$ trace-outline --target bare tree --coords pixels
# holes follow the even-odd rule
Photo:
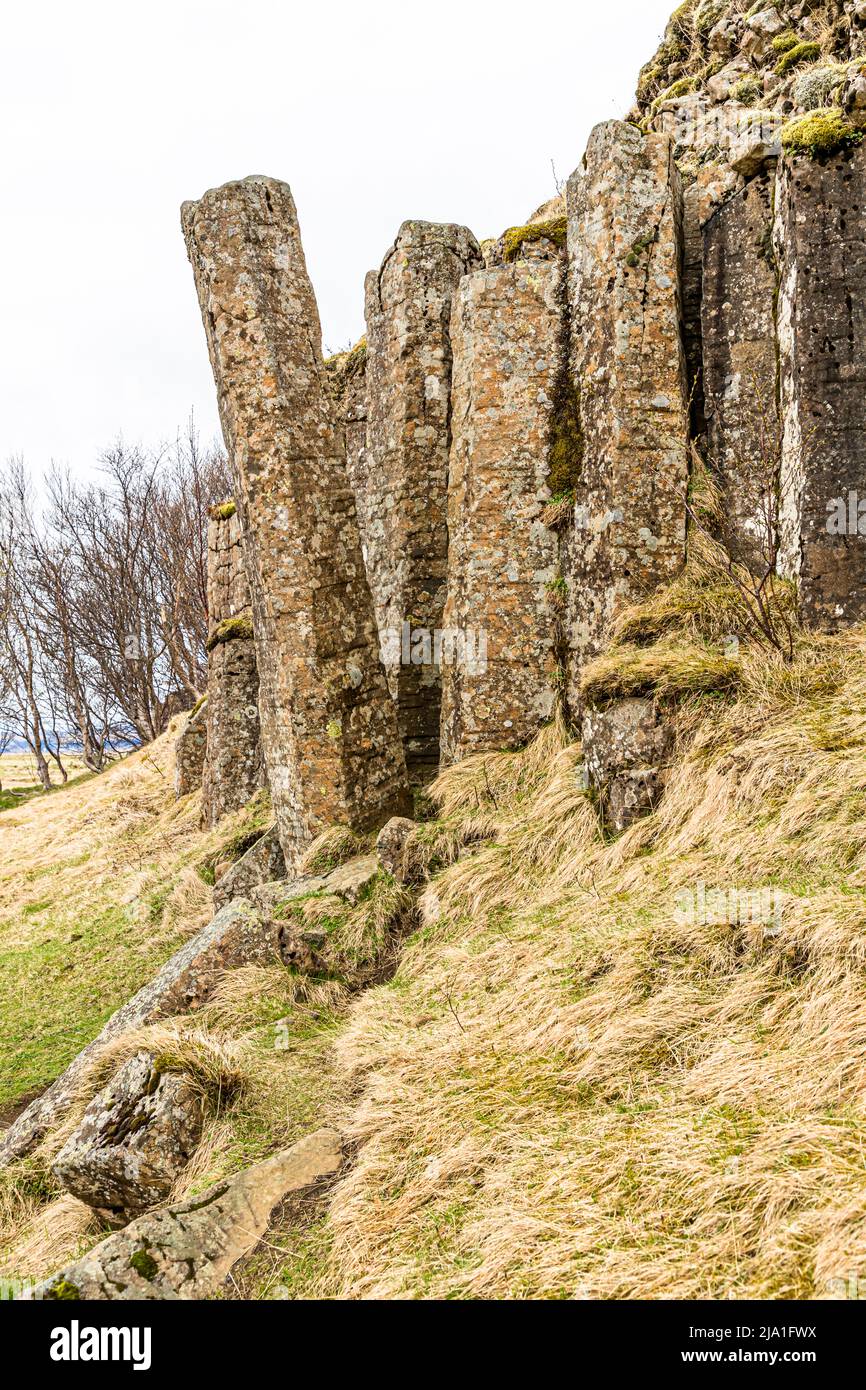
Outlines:
[[[149,741],[161,733],[177,710],[191,706],[203,690],[206,676],[207,596],[207,520],[210,506],[225,498],[229,485],[227,464],[221,450],[202,450],[192,422],[171,448],[149,453],[119,442],[102,456],[100,479],[82,484],[61,469],[51,469],[38,506],[22,460],[11,460],[0,473],[0,728],[24,740],[34,756],[42,786],[49,788],[51,762],[65,782],[64,749],[74,743],[88,768],[98,772],[122,743]]]
[[[8,466],[0,488],[0,581],[2,588],[0,607],[4,619],[0,639],[8,705],[19,733],[33,754],[40,782],[46,791],[51,785],[50,774],[44,752],[45,739],[40,700],[37,634],[29,594],[27,539],[31,523],[31,498],[22,461],[13,459]]]

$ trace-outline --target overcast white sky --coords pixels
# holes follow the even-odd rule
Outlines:
[[[5,268],[0,359],[0,458],[21,452],[35,471],[54,459],[84,471],[117,435],[152,445],[172,437],[192,409],[206,438],[218,432],[214,392],[192,280],[179,227],[179,203],[229,179],[262,172],[291,183],[329,350],[344,348],[363,333],[363,281],[408,217],[463,222],[482,238],[520,221],[555,191],[551,162],[563,181],[580,160],[591,126],[630,107],[639,66],[651,55],[674,0],[541,0],[538,4],[465,0],[310,0],[303,5],[267,0],[148,0],[147,5],[43,0],[38,4],[4,5],[0,119],[4,140],[0,249]]]

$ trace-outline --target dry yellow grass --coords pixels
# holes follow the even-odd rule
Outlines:
[[[744,642],[738,686],[711,700],[689,698],[678,711],[678,756],[656,812],[612,843],[602,838],[579,772],[581,753],[562,724],[553,724],[523,753],[482,755],[445,772],[430,789],[440,818],[417,832],[412,861],[428,878],[421,896],[421,926],[405,943],[394,979],[351,999],[336,982],[301,980],[279,967],[234,972],[199,1019],[172,1025],[180,1054],[239,1079],[178,1192],[194,1191],[326,1122],[348,1138],[354,1161],[314,1216],[276,1231],[242,1287],[251,1296],[366,1298],[821,1298],[866,1268],[866,634],[856,631],[836,640],[799,636],[793,664]],[[0,1196],[20,1238],[4,1268],[31,1271],[45,1255],[46,1207],[19,1187]],[[81,1229],[82,1212],[67,1211],[67,1247],[99,1237]],[[723,911],[702,911],[714,888],[724,895]],[[766,912],[747,911],[742,889],[757,895]]]
[[[0,787],[11,790],[29,788],[39,784],[35,761],[29,751],[16,751],[0,755]],[[87,770],[76,755],[64,754],[63,759],[69,778],[75,778]],[[55,764],[50,763],[52,780],[59,783],[60,777]]]
[[[610,846],[600,842],[574,777],[575,749],[551,747],[551,733],[529,755],[474,760],[442,776],[435,790],[450,811],[475,804],[475,789],[489,786],[501,820],[497,841],[445,870],[425,894],[426,925],[407,946],[395,982],[359,998],[335,1044],[340,1070],[358,1093],[341,1123],[359,1147],[356,1164],[332,1193],[321,1252],[294,1289],[340,1297],[828,1297],[838,1280],[865,1273],[866,1250],[866,642],[858,635],[819,645],[838,678],[814,684],[815,659],[796,675],[761,654],[747,656],[746,694],[703,719],[689,713],[691,742],[657,812]],[[681,904],[702,885],[773,893],[773,912],[766,924],[685,914]]]

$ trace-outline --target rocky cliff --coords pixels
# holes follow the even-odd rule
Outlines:
[[[363,828],[405,805],[405,768],[414,783],[470,753],[520,746],[560,707],[570,722],[585,718],[585,670],[611,640],[619,613],[683,571],[694,459],[701,459],[723,503],[710,529],[761,611],[770,577],[794,582],[801,617],[828,631],[863,617],[863,538],[848,514],[863,484],[862,260],[866,219],[866,74],[866,13],[861,4],[752,5],[705,0],[678,8],[656,56],[643,68],[631,117],[597,126],[563,198],[481,247],[466,227],[406,222],[365,287],[367,337],[351,352],[322,365],[315,303],[303,270],[294,205],[287,187],[254,178],[210,193],[184,217],[238,482],[238,510],[262,622],[256,625],[265,739],[282,849],[289,863],[328,824]],[[277,613],[292,613],[291,631],[313,635],[318,608],[328,634],[278,658]],[[353,654],[336,681],[312,656],[342,646]],[[588,768],[610,767],[611,749],[591,747],[607,722],[589,721]],[[340,503],[321,510],[314,498],[339,466]],[[308,696],[289,672],[305,668]],[[352,534],[332,532],[343,512]]]

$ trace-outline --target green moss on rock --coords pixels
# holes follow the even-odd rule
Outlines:
[[[805,63],[816,61],[821,55],[820,45],[814,42],[800,43],[784,52],[775,68],[776,75],[784,76],[793,69]]]
[[[503,257],[506,262],[513,262],[518,256],[525,245],[544,239],[550,240],[559,248],[565,248],[567,231],[567,218],[563,216],[557,218],[510,228],[504,233],[503,246]]]
[[[720,21],[727,9],[727,0],[702,0],[694,14],[694,30],[703,38],[707,37],[712,28]]]
[[[158,1271],[159,1266],[154,1258],[146,1249],[142,1248],[133,1253],[130,1259],[130,1266],[145,1280],[152,1281]]]
[[[666,28],[664,38],[653,58],[641,69],[637,89],[637,100],[640,107],[646,107],[670,82],[671,72],[675,65],[685,63],[691,51],[694,38],[693,15],[696,7],[695,0],[686,0],[685,4],[680,5],[674,12]]]
[[[788,29],[774,37],[772,41],[772,47],[775,52],[782,54],[795,48],[801,41],[800,37],[793,29]]]
[[[253,627],[251,618],[247,616],[237,616],[225,619],[214,628],[208,638],[206,645],[207,652],[211,651],[220,644],[236,640],[249,639],[253,638]]]
[[[653,102],[651,109],[653,113],[657,112],[665,102],[693,92],[700,82],[697,76],[684,77],[680,78],[660,93]]]
[[[741,79],[730,88],[730,96],[735,100],[746,106],[755,106],[761,99],[763,94],[761,85],[755,77],[747,76]]]
[[[213,520],[228,520],[236,514],[236,503],[230,499],[222,503],[214,506],[210,509],[210,515]]]
[[[634,242],[625,257],[625,264],[631,268],[637,267],[648,250],[653,245],[657,238],[657,233],[652,231]]]
[[[565,371],[554,392],[548,455],[549,462],[548,485],[554,497],[572,496],[581,475],[584,449],[584,439],[581,420],[579,391],[577,385],[571,380],[569,372]]]
[[[67,1279],[59,1278],[50,1285],[45,1293],[45,1298],[49,1300],[68,1301],[74,1301],[81,1300],[81,1293],[77,1286]]]
[[[790,156],[803,155],[818,159],[827,157],[842,150],[853,148],[861,143],[866,132],[852,124],[839,107],[832,107],[809,113],[789,122],[781,129],[780,138],[783,150]]]

